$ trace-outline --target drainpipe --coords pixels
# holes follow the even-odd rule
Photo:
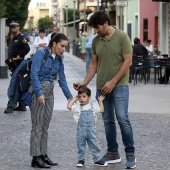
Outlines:
[[[120,30],[123,30],[123,6],[120,6]]]
[[[162,26],[163,25],[162,20],[162,2],[159,2],[159,52],[160,50],[162,53],[162,48],[163,50],[162,45],[163,45],[162,36],[163,31]]]

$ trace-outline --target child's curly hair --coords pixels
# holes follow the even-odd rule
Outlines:
[[[91,90],[87,87],[83,86],[85,87],[80,87],[78,91],[78,94],[86,93],[90,98],[91,94]]]

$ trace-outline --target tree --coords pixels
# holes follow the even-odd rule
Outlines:
[[[25,24],[26,21],[28,16],[28,6],[31,0],[12,0],[14,1],[4,0],[6,1],[5,5],[6,3],[7,12],[4,16],[6,19],[7,17],[7,25],[8,27],[12,20],[13,21],[18,21],[20,24],[21,30]]]
[[[46,29],[51,28],[54,26],[54,25],[51,18],[48,16],[44,17],[46,18],[40,18],[38,21],[38,27],[39,29],[42,28]]]
[[[18,21],[20,24],[21,29],[23,28],[27,19],[28,15],[28,6],[31,0],[11,0],[13,1],[5,0],[1,0],[1,5],[3,1],[4,2],[6,7],[6,12],[5,14],[4,12],[2,17],[7,18],[6,23],[7,26],[9,26],[12,21]],[[10,47],[11,43],[11,33],[9,30],[7,41],[7,46]],[[0,8],[1,10],[3,9],[1,8]]]
[[[0,10],[1,8],[0,13],[0,18],[4,18],[3,17],[6,13],[6,8],[5,4],[6,0],[1,0],[0,3]]]
[[[68,22],[70,22],[74,21],[74,9],[69,8],[67,9],[68,11]],[[76,8],[75,10],[75,20],[78,20],[80,17],[79,12]],[[66,24],[66,9],[62,9],[64,10],[64,21]],[[74,25],[72,24],[68,25],[71,27]]]

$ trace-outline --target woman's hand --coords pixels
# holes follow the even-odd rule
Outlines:
[[[70,99],[68,99],[68,103],[69,103],[74,99],[72,98]]]
[[[38,98],[39,103],[40,103],[44,105],[45,105],[45,100],[43,95],[39,97]]]

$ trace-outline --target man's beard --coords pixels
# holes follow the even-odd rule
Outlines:
[[[16,32],[12,32],[13,35],[16,35],[18,33]]]

